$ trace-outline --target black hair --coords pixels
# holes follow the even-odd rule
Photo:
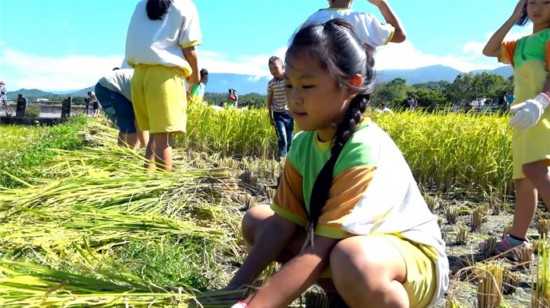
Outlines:
[[[528,22],[529,20],[527,12],[527,4],[526,2],[521,13],[520,17],[516,23],[516,25],[525,26]]]
[[[295,34],[287,51],[285,62],[289,63],[294,58],[302,56],[317,60],[318,64],[333,77],[339,87],[353,89],[357,91],[356,95],[350,102],[343,121],[338,123],[329,159],[325,164],[315,180],[311,194],[308,218],[308,237],[312,244],[313,235],[323,208],[328,199],[333,177],[333,173],[336,162],[344,146],[353,134],[361,120],[368,104],[374,83],[374,65],[373,50],[367,47],[358,39],[349,23],[340,19],[334,19],[323,24],[304,27]],[[356,87],[350,83],[350,79],[359,74],[363,79],[363,83]]]
[[[203,68],[203,69],[200,70],[200,75],[201,81],[204,77],[204,83],[206,84],[208,81],[208,74],[209,76],[208,70]]]
[[[276,56],[271,56],[268,61],[268,64],[270,64],[278,62],[282,63],[283,62],[282,59]]]
[[[147,15],[150,20],[162,20],[163,17],[167,12],[172,3],[172,0],[148,0],[146,6]]]

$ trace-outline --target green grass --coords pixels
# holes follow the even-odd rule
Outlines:
[[[29,177],[29,172],[35,175],[40,173],[40,166],[58,154],[51,149],[64,149],[69,150],[81,148],[84,144],[84,139],[78,134],[85,130],[87,119],[84,117],[71,118],[66,124],[46,127],[38,126],[0,126],[0,169],[0,186],[11,187],[17,187],[22,185],[11,176],[22,178]]]

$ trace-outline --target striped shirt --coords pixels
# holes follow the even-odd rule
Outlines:
[[[268,96],[272,94],[272,103],[271,110],[275,112],[287,112],[288,110],[284,79],[278,80],[274,78],[268,82]]]

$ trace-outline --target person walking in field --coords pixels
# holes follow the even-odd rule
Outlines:
[[[284,70],[284,65],[281,59],[273,55],[268,62],[270,72],[273,77],[268,83],[267,90],[267,105],[270,123],[274,126],[277,138],[278,149],[277,160],[285,158],[290,148],[293,137],[294,123],[293,119],[289,112],[287,104],[287,96],[285,91]]]
[[[350,24],[342,20],[334,19],[324,24],[305,27],[297,32],[287,50],[285,80],[289,108],[302,132],[298,133],[288,154],[281,181],[271,207],[257,206],[249,210],[244,217],[242,227],[244,238],[252,247],[248,256],[225,289],[232,290],[248,285],[255,280],[266,267],[275,260],[283,263],[282,267],[248,298],[237,303],[232,307],[286,307],[310,286],[326,277],[346,304],[352,307],[427,307],[444,295],[449,283],[447,258],[436,216],[430,212],[403,156],[391,138],[375,124],[363,115],[368,104],[374,83],[373,52],[362,44],[354,33]]]
[[[5,107],[5,114],[6,116],[10,115],[9,110],[8,112],[9,106],[7,98],[7,91],[5,87],[5,83],[2,81],[0,81],[0,105]]]
[[[380,23],[374,15],[366,13],[357,12],[351,9],[353,0],[329,0],[329,8],[319,10],[313,14],[303,23],[301,27],[305,27],[309,25],[323,23],[334,18],[344,19],[354,26],[354,31],[362,42],[372,48],[388,44],[389,42],[400,43],[406,40],[406,33],[402,24],[397,16],[393,11],[386,0],[367,0],[372,4],[376,6],[380,11],[387,24]]]
[[[167,171],[172,171],[172,158],[173,134],[186,133],[187,116],[186,112],[187,104],[187,90],[185,84],[186,80],[190,88],[194,84],[199,84],[200,80],[198,68],[198,53],[195,47],[200,44],[202,38],[197,10],[193,2],[189,0],[140,0],[137,5],[132,16],[128,29],[126,43],[126,59],[128,64],[134,68],[134,75],[132,81],[132,101],[139,129],[150,131],[150,137],[145,154],[148,161],[146,168],[153,170],[157,165]]]
[[[121,69],[117,68],[99,80],[95,87],[95,93],[105,113],[110,120],[117,125],[119,130],[118,141],[118,146],[126,146],[136,150],[140,146],[146,146],[148,141],[148,132],[139,131],[136,127],[135,120],[135,116],[132,105],[131,98],[131,82],[133,74],[133,69]]]
[[[489,40],[483,50],[483,54],[490,57],[497,57],[500,62],[511,64],[514,70],[514,84],[515,99],[510,109],[512,116],[509,122],[513,129],[512,142],[513,170],[513,178],[515,183],[516,197],[513,222],[511,230],[496,245],[495,254],[505,253],[511,259],[515,258],[514,250],[519,247],[529,247],[526,234],[537,208],[538,193],[540,194],[547,208],[550,209],[550,175],[548,169],[550,158],[550,112],[548,108],[550,101],[550,81],[548,77],[548,71],[550,67],[547,56],[549,52],[547,43],[550,39],[550,2],[545,0],[519,0],[511,15]],[[525,25],[529,19],[533,25],[533,34],[516,40],[504,42],[504,38],[514,25]],[[480,249],[488,249],[488,243],[482,243]]]
[[[92,114],[93,116],[97,116],[99,113],[99,103],[95,93],[93,91],[89,91],[87,92],[88,96],[86,100],[87,104],[86,107],[86,115],[88,115],[88,106],[92,105],[92,110],[93,110]]]

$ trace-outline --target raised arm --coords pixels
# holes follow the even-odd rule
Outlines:
[[[520,0],[517,4],[515,8],[513,13],[499,29],[493,34],[487,43],[482,52],[485,56],[492,57],[500,57],[500,50],[502,43],[504,39],[507,34],[518,20],[520,19],[523,8],[526,4],[526,0]]]
[[[406,32],[398,17],[393,11],[389,5],[386,0],[367,0],[372,4],[378,7],[380,11],[386,22],[394,27],[395,31],[393,36],[390,42],[399,43],[405,41],[406,37]]]

